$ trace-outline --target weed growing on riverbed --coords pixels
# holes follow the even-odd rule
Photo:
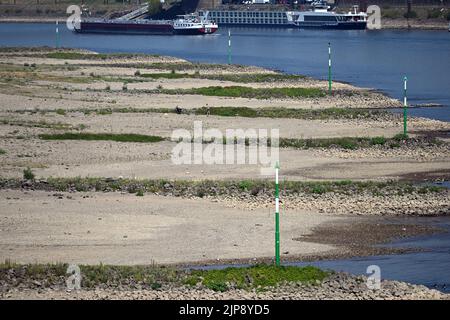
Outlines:
[[[50,123],[44,120],[36,121],[28,121],[22,120],[10,119],[4,118],[6,119],[0,119],[0,124],[13,126],[26,127],[45,128],[59,130],[66,130],[72,128],[69,124],[59,122],[55,123]]]
[[[362,148],[368,148],[378,146],[385,146],[389,148],[396,148],[401,146],[397,137],[387,138],[381,136],[379,137],[346,137],[324,138],[307,139],[285,138],[279,138],[279,147],[284,148],[304,149],[317,148],[340,148],[346,150],[354,150]],[[40,134],[39,138],[45,140],[102,140],[122,142],[159,142],[169,140],[169,138],[158,136],[135,134],[130,133],[126,134],[88,133],[77,133],[67,132],[60,134]],[[436,139],[417,138],[415,139],[409,139],[402,141],[402,144],[408,144],[418,146],[422,144],[427,145],[441,145],[445,143]],[[111,112],[110,108],[99,111],[100,114],[108,114]],[[243,142],[246,146],[250,146],[250,139],[246,138]],[[225,144],[229,142],[225,136],[222,142]],[[203,140],[203,144],[211,143],[211,140]],[[238,143],[238,139],[234,138],[234,144]],[[265,142],[270,147],[270,139]],[[258,138],[256,144],[260,143]],[[74,129],[80,129],[79,127]]]
[[[231,288],[239,288],[247,290],[255,289],[262,290],[285,283],[307,283],[314,284],[322,282],[330,273],[311,266],[303,267],[287,266],[278,267],[270,265],[258,265],[249,267],[233,268],[228,268],[220,270],[187,270],[153,264],[137,266],[116,266],[99,264],[101,265],[80,265],[82,288],[93,288],[107,285],[114,288],[121,287],[130,287],[134,289],[137,285],[144,288],[156,290],[167,284],[181,286],[185,285],[192,286],[199,284],[207,288],[217,291],[225,291]],[[0,265],[0,281],[6,285],[17,285],[9,275],[14,274],[19,277],[22,284],[27,284],[33,287],[38,287],[42,288],[55,286],[66,287],[67,272],[68,264],[29,264],[23,265],[6,261]]]
[[[209,87],[205,87],[186,89],[166,89],[161,93],[172,94],[192,94],[210,96],[238,97],[247,98],[265,99],[276,98],[305,98],[324,97],[326,92],[318,88],[305,88],[299,87],[295,88],[291,87],[275,88],[257,88],[238,86],[229,86],[225,87],[217,86],[211,86]]]
[[[54,112],[56,112],[56,114],[61,115],[66,115],[66,111],[63,109],[58,109]]]
[[[327,148],[336,147],[349,150],[354,150],[360,148],[367,148],[371,146],[378,145],[384,145],[389,142],[393,141],[395,142],[397,140],[390,139],[383,137],[337,137],[335,138],[328,138],[306,139],[285,138],[281,138],[279,143],[280,147],[287,147],[299,149],[320,148]]]
[[[81,277],[81,288],[91,288],[103,285],[109,285],[113,287],[135,285],[140,285],[145,288],[154,289],[161,287],[161,283],[167,283],[182,284],[182,280],[185,276],[185,271],[163,266],[158,266],[154,264],[142,266],[114,266],[99,264],[101,265],[80,265]],[[21,283],[28,283],[32,286],[47,287],[58,285],[65,288],[66,284],[68,264],[28,264],[24,265],[12,263],[11,261],[6,261],[0,265],[0,281],[6,283],[11,280],[8,276],[8,271],[20,276]]]
[[[0,155],[2,155],[6,154],[6,151],[2,149],[0,149]]]
[[[102,192],[111,192],[116,191],[136,193],[140,190],[144,193],[155,193],[182,197],[199,196],[197,197],[228,195],[232,196],[242,194],[254,196],[260,193],[273,195],[274,189],[274,183],[270,180],[252,180],[222,181],[205,180],[199,181],[178,180],[122,179],[87,177],[62,178],[51,177],[46,180],[35,181],[33,188],[37,190],[58,191],[62,192],[72,190],[83,192],[93,191]],[[447,191],[444,187],[428,185],[416,185],[412,183],[397,181],[353,181],[349,180],[335,181],[287,181],[280,183],[281,190],[284,195],[295,194],[323,194],[327,193],[350,194],[363,194],[367,193],[381,195],[392,195],[418,193],[434,193]],[[22,180],[12,178],[0,178],[0,189],[22,189]]]
[[[272,118],[287,118],[311,120],[344,119],[379,119],[381,116],[386,118],[392,116],[389,112],[383,110],[363,109],[338,108],[312,109],[299,109],[279,107],[275,108],[260,108],[238,107],[204,107],[200,108],[187,109],[183,110],[183,114],[208,115],[214,116],[233,117],[235,116],[253,118],[263,117]],[[121,108],[114,108],[92,109],[81,108],[69,110],[68,112],[81,112],[87,114],[93,112],[99,114],[126,113],[176,113],[175,108],[138,108],[125,107]],[[17,110],[16,113],[33,113],[40,112],[44,114],[48,112],[56,112],[52,109],[39,109],[37,110]]]
[[[56,51],[41,55],[36,53],[36,56],[43,56],[47,58],[69,60],[99,60],[116,59],[120,59],[146,57],[160,57],[156,54],[151,55],[147,54],[118,53],[105,54],[101,54],[90,52],[65,51]]]
[[[318,281],[321,282],[330,274],[312,266],[303,267],[285,266],[278,267],[270,265],[257,265],[245,268],[229,268],[217,270],[193,270],[190,275],[185,281],[185,283],[191,285],[199,283],[212,290],[222,292],[232,288],[244,289],[246,290],[257,289],[262,290],[269,287],[273,287],[286,282],[293,283],[307,283],[314,284]]]
[[[143,78],[158,79],[177,79],[190,78],[203,79],[234,82],[241,83],[251,83],[270,82],[289,81],[305,79],[305,77],[301,75],[293,75],[277,73],[244,73],[224,74],[220,74],[180,73],[170,72],[172,73],[144,73],[139,76]]]
[[[23,178],[26,180],[34,180],[35,178],[35,176],[31,169],[28,166],[27,168],[23,170]]]
[[[163,141],[164,138],[157,136],[146,135],[134,134],[119,134],[97,133],[75,133],[68,132],[60,134],[42,134],[38,136],[44,140],[85,140],[89,141],[102,140],[106,141],[127,142],[151,143]]]
[[[218,86],[203,87],[186,89],[164,89],[160,84],[157,89],[149,90],[133,90],[133,92],[140,93],[146,93],[150,94],[157,93],[173,95],[201,95],[208,96],[231,97],[251,98],[258,99],[265,99],[276,98],[280,99],[293,98],[312,98],[323,97],[327,94],[322,89],[316,88],[289,87],[277,88],[256,88],[240,86],[228,86],[224,87]]]

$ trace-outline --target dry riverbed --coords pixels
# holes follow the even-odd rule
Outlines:
[[[410,118],[408,137],[401,136],[402,118],[383,110],[400,106],[400,102],[373,90],[336,82],[332,96],[327,96],[327,82],[296,75],[288,75],[256,67],[234,65],[194,64],[177,58],[146,55],[103,55],[85,51],[28,48],[0,50],[0,259],[20,263],[73,263],[89,265],[105,264],[122,266],[159,264],[169,265],[271,262],[273,242],[273,178],[261,176],[259,165],[175,165],[170,158],[176,142],[170,139],[175,129],[193,130],[194,121],[201,121],[204,129],[279,129],[280,136],[282,235],[282,259],[291,261],[402,252],[373,246],[388,239],[439,232],[405,220],[410,216],[449,215],[450,191],[441,188],[417,185],[417,182],[447,180],[450,172],[449,123],[421,118]],[[351,299],[444,298],[442,294],[420,287],[387,281],[383,290],[375,292],[359,289],[365,279],[339,274],[315,286],[292,284],[260,292],[231,288],[226,292],[164,284],[157,291],[148,288],[99,286],[80,292],[66,293],[61,286],[13,285],[18,274],[9,275],[0,286],[1,298],[67,298],[71,299],[108,298],[190,298]],[[395,223],[381,216],[406,219]],[[413,181],[404,185],[397,180]],[[369,238],[366,230],[374,230]]]

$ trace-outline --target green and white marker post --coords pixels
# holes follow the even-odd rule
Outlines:
[[[407,102],[407,78],[405,75],[404,80],[404,103],[403,122],[403,133],[406,138],[407,135],[407,107],[408,109]]]
[[[276,266],[280,266],[280,227],[279,206],[279,164],[278,161],[275,167],[275,260]]]
[[[59,48],[59,22],[60,21],[56,20],[56,44],[55,42],[56,48]]]
[[[228,64],[230,64],[230,66],[232,62],[231,57],[231,32],[229,28],[228,30]]]
[[[329,56],[328,63],[328,87],[329,95],[331,95],[332,89],[332,83],[331,66],[331,45],[332,44],[328,43],[328,58]]]

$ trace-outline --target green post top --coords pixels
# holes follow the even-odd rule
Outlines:
[[[275,169],[280,169],[279,163],[277,160],[275,167]]]
[[[404,81],[407,81],[408,80],[407,76],[404,76]]]

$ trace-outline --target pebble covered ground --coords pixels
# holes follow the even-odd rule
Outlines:
[[[245,300],[249,299],[288,300],[321,300],[325,299],[334,300],[382,300],[386,299],[395,300],[450,299],[449,295],[420,285],[414,285],[396,281],[381,281],[380,289],[369,289],[367,285],[367,278],[363,276],[355,276],[344,273],[336,273],[327,278],[322,283],[308,284],[294,283],[284,284],[261,291],[257,290],[248,291],[239,289],[233,289],[223,292],[217,292],[203,287],[189,287],[165,285],[156,290],[143,289],[138,287],[133,288],[127,287],[119,287],[115,288],[105,287],[76,291],[68,291],[61,287],[53,288],[39,288],[40,283],[35,283],[30,286],[7,288],[4,284],[0,286],[0,299],[93,299],[97,300],[112,299],[174,300],[192,299],[197,300],[232,299]]]
[[[400,195],[380,196],[374,195],[369,193],[349,196],[344,194],[329,193],[320,195],[312,194],[282,195],[280,207],[284,210],[302,209],[313,212],[324,214],[355,215],[377,215],[381,216],[388,215],[394,215],[398,216],[407,215],[446,215],[450,214],[450,192],[443,194],[421,194],[417,193]],[[211,201],[220,202],[230,207],[234,207],[245,208],[251,210],[259,208],[269,208],[273,207],[273,199],[272,195],[262,194],[257,196],[242,195],[241,197],[226,196],[217,198],[211,198]]]

